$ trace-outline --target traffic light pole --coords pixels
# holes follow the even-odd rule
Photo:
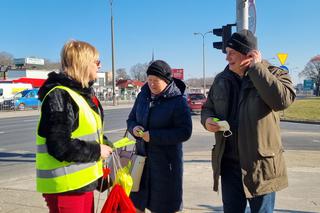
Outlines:
[[[231,37],[232,33],[232,26],[237,26],[237,32],[238,32],[245,29],[248,30],[249,28],[249,3],[254,6],[254,4],[255,0],[236,0],[236,13],[237,19],[235,24],[228,24],[219,28],[214,29],[212,30],[213,34],[217,36],[222,38],[222,40],[218,42],[213,42],[213,47],[217,49],[221,49],[223,53],[226,53],[226,48],[228,39]],[[255,14],[254,16],[254,25],[255,23]],[[255,24],[254,27],[255,29]]]
[[[226,50],[227,42],[231,36],[232,34],[232,26],[236,26],[236,24],[228,24],[224,26],[221,27],[223,28],[217,28],[212,30],[213,34],[217,36],[219,36],[223,39],[219,42],[213,42],[213,47],[217,49],[221,49],[223,53],[226,53]]]
[[[205,47],[204,38],[204,34],[203,37],[203,87],[204,91],[203,92],[206,98],[206,86],[205,71]]]
[[[236,10],[237,22],[236,20],[237,26],[237,32],[241,31],[242,30],[247,29],[248,31],[248,1],[250,0],[236,0]]]

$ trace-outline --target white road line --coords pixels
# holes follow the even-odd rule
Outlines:
[[[308,135],[306,136],[320,135],[320,132],[309,132],[293,131],[282,131],[281,134],[284,135]]]
[[[0,131],[0,134],[4,134],[6,132]]]
[[[105,133],[112,133],[124,131],[127,129],[125,128],[121,128],[123,129],[117,129],[106,131],[103,132]]]
[[[320,143],[320,140],[315,140],[317,139],[313,140],[314,143]]]
[[[23,120],[23,122],[29,122],[38,121],[38,119],[31,119],[27,120]]]
[[[33,154],[36,152],[34,151],[20,150],[9,150],[1,148],[0,151],[3,152],[11,154]]]

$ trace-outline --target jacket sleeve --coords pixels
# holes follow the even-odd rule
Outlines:
[[[100,157],[100,145],[94,141],[85,141],[78,139],[71,139],[71,135],[72,131],[76,129],[79,125],[78,116],[78,108],[70,96],[65,90],[56,89],[49,94],[48,94],[42,105],[42,116],[40,126],[46,140],[47,147],[48,149],[48,153],[60,161],[75,162],[92,162],[98,160]]]
[[[260,63],[256,63],[253,67],[248,70],[248,74],[259,94],[263,100],[269,107],[275,111],[283,110],[290,106],[290,105],[294,100],[296,95],[293,88],[292,83],[287,71],[274,67],[270,71],[265,64]]]
[[[202,107],[201,114],[201,123],[206,129],[205,124],[206,120],[210,117],[215,117],[225,121],[226,118],[222,116],[226,115],[228,107],[229,102],[228,101],[228,94],[227,94],[230,89],[227,84],[225,79],[223,79],[218,76],[217,76],[214,81],[209,91],[208,96],[206,101]]]
[[[156,129],[151,129],[149,130],[151,145],[172,145],[176,144],[181,143],[188,140],[191,136],[192,132],[192,123],[190,110],[184,97],[180,96],[178,101],[174,107],[174,111],[173,116],[171,120],[173,123],[172,127],[168,128]]]
[[[133,106],[133,107],[130,112],[127,120],[127,127],[128,131],[132,134],[131,135],[137,139],[139,139],[135,137],[133,133],[133,128],[138,125],[137,121],[136,120],[136,113],[137,105],[140,94],[139,94]]]

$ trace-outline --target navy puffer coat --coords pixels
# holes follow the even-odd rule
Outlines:
[[[132,135],[133,128],[138,125],[143,126],[145,131],[149,131],[150,137],[149,143],[144,142],[142,139],[138,138],[136,148],[139,154],[147,156],[146,162],[143,173],[139,192],[134,193],[132,192],[130,196],[137,209],[143,210],[146,208],[153,212],[170,213],[175,212],[180,210],[182,203],[182,186],[183,164],[183,159],[182,142],[186,141],[190,138],[192,131],[192,123],[190,111],[184,96],[185,84],[177,78],[167,86],[164,92],[155,99],[151,100],[151,93],[147,84],[144,85],[137,98],[127,121],[128,129]]]

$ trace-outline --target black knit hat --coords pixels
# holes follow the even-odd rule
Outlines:
[[[247,30],[242,30],[242,31],[234,33],[232,35],[228,41],[226,46],[231,48],[245,55],[252,50],[257,49],[257,40],[253,33],[251,31]]]
[[[147,76],[149,75],[153,75],[158,77],[164,80],[168,83],[169,83],[173,80],[171,74],[172,74],[171,69],[171,68],[165,61],[159,60],[155,60],[157,61],[153,61],[149,66],[147,70]]]

